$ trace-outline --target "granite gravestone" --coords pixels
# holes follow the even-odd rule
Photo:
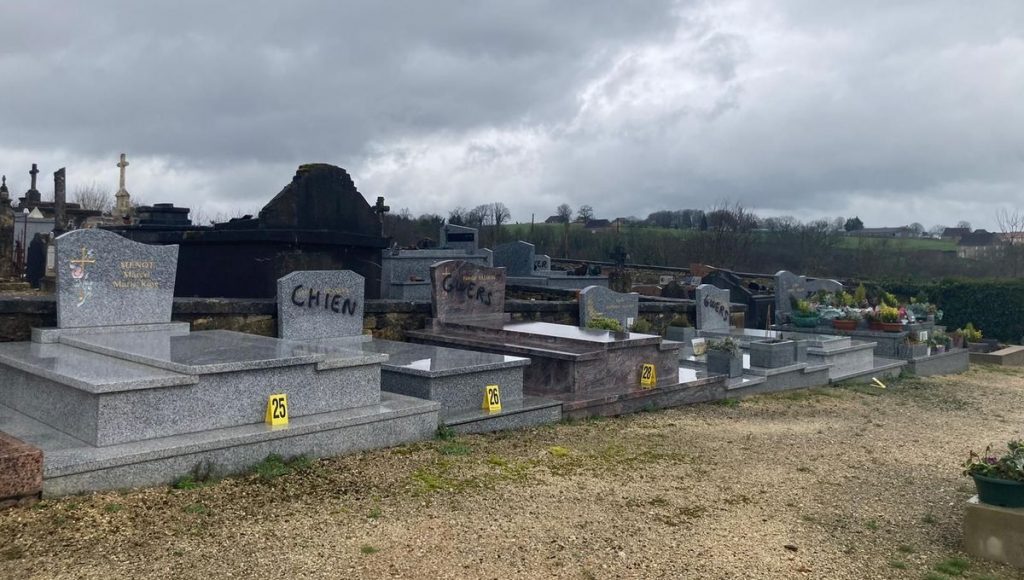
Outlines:
[[[639,295],[635,293],[624,294],[599,286],[588,286],[579,292],[579,315],[581,327],[587,327],[594,318],[600,317],[613,319],[619,322],[625,331],[630,328],[638,316],[638,309]]]
[[[843,290],[843,286],[839,281],[828,279],[816,279],[799,276],[784,270],[778,272],[775,276],[775,321],[778,323],[788,321],[792,312],[792,307],[790,301],[791,297],[801,300],[809,297],[821,290],[832,293]]]
[[[722,289],[709,284],[701,284],[696,289],[695,295],[696,305],[696,329],[706,331],[728,331],[730,326],[730,292],[726,289]]]
[[[478,230],[474,228],[451,224],[447,224],[441,227],[441,247],[445,249],[457,249],[464,250],[468,253],[475,253],[478,248]]]
[[[491,268],[459,260],[448,260],[431,265],[432,299],[432,315],[439,322],[457,322],[461,320],[486,322],[503,321],[504,317],[506,270],[502,268]]]
[[[60,328],[161,323],[170,323],[178,252],[178,246],[155,246],[135,242],[108,231],[96,229],[83,229],[69,232],[56,238],[57,324]]]
[[[534,264],[533,268],[535,272],[549,272],[551,269],[551,261],[550,256],[546,255],[537,255],[534,260]]]
[[[365,279],[360,275],[348,270],[327,270],[323,271],[297,271],[279,279],[277,285],[278,336],[283,339],[301,340],[362,335],[363,326]]]
[[[493,248],[493,262],[496,267],[506,267],[507,276],[520,277],[532,275],[534,270],[535,245],[522,241],[517,241],[499,245]]]

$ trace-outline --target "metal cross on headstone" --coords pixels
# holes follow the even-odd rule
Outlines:
[[[30,190],[36,190],[36,176],[39,172],[38,168],[36,163],[33,163],[30,171],[31,179],[31,185]]]
[[[390,211],[390,206],[386,205],[383,196],[378,196],[376,203],[373,207],[373,211],[377,214],[380,222],[381,230],[381,235],[385,234],[384,233],[384,214]]]
[[[119,167],[120,171],[119,191],[125,191],[125,185],[126,167],[130,164],[126,160],[126,154],[122,153],[120,155],[120,162],[115,166]]]

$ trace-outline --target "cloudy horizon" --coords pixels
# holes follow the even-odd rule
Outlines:
[[[250,2],[244,9],[192,0],[168,5],[114,1],[5,3],[0,29],[0,170],[15,198],[28,189],[30,164],[40,164],[39,190],[52,193],[52,171],[67,166],[69,194],[92,183],[112,193],[117,189],[119,153],[128,155],[128,191],[137,199],[191,207],[207,216],[253,213],[272,198],[303,163],[324,162],[345,167],[368,201],[383,194],[393,209],[447,215],[449,209],[502,200],[516,222],[543,221],[559,204],[592,205],[598,217],[643,216],[661,209],[707,208],[723,201],[738,203],[762,215],[791,215],[803,220],[858,215],[868,227],[970,223],[994,230],[1000,208],[1024,208],[1024,105],[1024,4],[1007,0],[971,5],[949,1],[841,2],[801,0],[647,1],[456,3]]]

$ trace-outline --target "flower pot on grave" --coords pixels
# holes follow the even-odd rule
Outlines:
[[[790,340],[779,340],[775,341],[752,341],[749,346],[750,366],[754,367],[769,368],[778,368],[793,365],[795,361],[796,350],[794,341]]]
[[[941,354],[946,352],[946,347],[944,344],[940,344],[935,346],[935,353],[937,354]]]
[[[1024,483],[1016,481],[993,478],[975,474],[970,474],[974,480],[980,502],[991,505],[1014,508],[1024,507]]]
[[[868,323],[869,330],[876,331],[883,331],[883,322],[876,320],[870,320]]]
[[[730,378],[740,377],[742,374],[742,356],[738,353],[733,353],[725,351],[707,350],[707,367],[709,374],[723,374]]]
[[[832,322],[834,329],[844,331],[851,331],[856,330],[858,322],[857,320],[839,319],[834,319]]]
[[[807,315],[802,315],[794,313],[790,316],[794,326],[802,328],[812,328],[816,327],[819,321],[819,317],[817,314]]]
[[[958,334],[952,334],[951,337],[952,347],[957,349],[964,348],[964,339],[962,335]]]
[[[688,343],[691,340],[696,337],[696,328],[690,327],[668,326],[666,330],[666,338],[670,340],[684,342]]]
[[[892,322],[894,323],[886,322],[881,322],[881,330],[885,332],[901,332],[903,329],[903,324],[899,322]]]

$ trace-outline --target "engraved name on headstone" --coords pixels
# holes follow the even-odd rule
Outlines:
[[[696,289],[695,295],[696,307],[696,326],[697,330],[720,331],[727,331],[730,326],[731,315],[730,294],[729,289],[722,289],[710,284],[701,284]]]
[[[459,260],[448,260],[431,265],[432,297],[432,314],[438,322],[465,320],[498,321],[504,318],[506,272],[504,268],[490,268]]]

